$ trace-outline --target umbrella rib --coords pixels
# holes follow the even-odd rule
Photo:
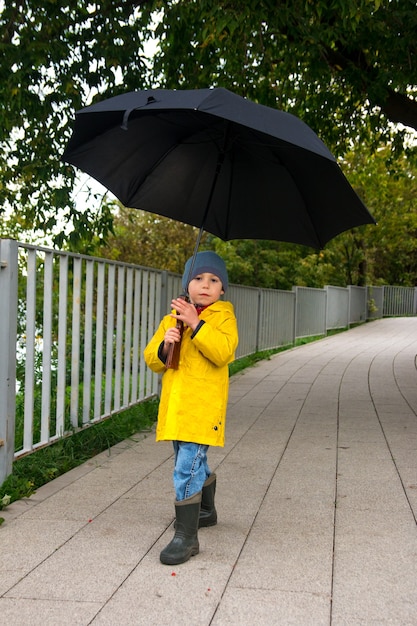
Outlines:
[[[177,149],[180,144],[185,145],[190,144],[189,137],[185,137],[180,143],[174,143],[162,154],[159,157],[143,175],[140,181],[137,181],[132,193],[131,191],[130,196],[135,196],[138,189],[142,186],[144,182],[159,166],[169,155]],[[218,147],[218,157],[216,165],[216,170],[214,176],[214,182],[212,186],[209,198],[203,216],[202,224],[200,226],[204,225],[208,212],[209,207],[214,191],[215,186],[224,158],[226,144],[230,122],[227,122],[226,128],[223,135],[223,148]],[[211,139],[207,139],[205,143],[214,143],[216,146],[216,138],[212,137]],[[121,125],[124,130],[128,130],[127,121],[125,126]],[[195,117],[195,111],[191,111],[191,116]],[[128,113],[128,118],[132,111],[129,111],[124,114]],[[201,139],[197,142],[201,145]]]

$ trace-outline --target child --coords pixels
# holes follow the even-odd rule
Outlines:
[[[199,552],[198,527],[216,525],[217,519],[214,498],[216,483],[216,475],[210,472],[207,461],[208,445],[223,446],[229,381],[228,364],[233,360],[238,341],[237,324],[232,303],[218,300],[228,287],[228,278],[225,263],[217,254],[211,251],[197,253],[193,266],[192,259],[187,260],[182,280],[183,289],[188,292],[190,303],[180,298],[172,300],[173,313],[164,317],[144,352],[145,361],[154,372],[163,373],[161,394],[156,433],[156,440],[172,440],[174,448],[174,468],[173,479],[176,499],[175,503],[176,521],[174,538],[160,554],[161,563],[172,565],[182,563]],[[180,332],[175,326],[178,319],[184,323],[178,369],[166,369],[165,362],[170,344],[180,341]]]

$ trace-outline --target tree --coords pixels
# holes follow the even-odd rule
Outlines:
[[[283,242],[251,240],[238,240],[226,242],[213,237],[208,240],[207,245],[211,245],[216,252],[223,258],[227,264],[230,282],[238,284],[276,289],[292,290],[293,285],[300,284],[297,280],[297,269],[305,256],[311,253],[311,249],[298,245]]]
[[[156,71],[164,73],[168,86],[204,86],[214,84],[231,88],[245,96],[271,106],[279,106],[300,116],[318,132],[339,153],[345,152],[348,144],[356,141],[363,135],[385,140],[393,132],[403,139],[402,131],[394,130],[388,122],[399,123],[417,130],[417,43],[414,35],[417,27],[417,14],[414,0],[343,0],[330,2],[326,0],[296,0],[292,1],[250,0],[243,4],[234,0],[201,0],[197,2],[182,0],[165,3],[164,15],[157,32],[161,39],[162,52],[155,61]]]
[[[148,71],[143,50],[146,36],[136,22],[139,9],[144,2],[119,2],[104,0],[96,3],[70,2],[63,0],[11,0],[2,4],[0,19],[0,38],[2,53],[2,62],[0,66],[0,141],[2,160],[0,171],[0,211],[23,214],[25,220],[32,228],[57,233],[60,224],[72,226],[72,230],[62,226],[56,241],[61,245],[64,238],[72,238],[72,248],[80,241],[108,231],[111,225],[111,216],[107,202],[100,205],[91,197],[82,210],[75,202],[72,196],[75,178],[74,170],[59,160],[69,136],[75,111],[90,103],[93,98],[107,96],[143,85]]]
[[[346,164],[348,175],[354,185],[358,190],[377,221],[377,226],[366,229],[366,237],[363,235],[359,238],[362,242],[368,262],[368,283],[412,286],[417,285],[417,165],[404,155],[391,159],[392,147],[389,145],[381,148],[371,156],[364,145],[349,155],[349,160]]]
[[[106,245],[99,252],[108,258],[166,270],[182,274],[186,260],[192,255],[198,235],[198,230],[191,226],[170,219],[134,209],[119,208],[114,220],[114,232],[108,237]],[[203,245],[207,235],[203,234],[202,241]]]
[[[70,2],[63,0],[10,0],[3,4],[0,16],[0,42],[3,55],[0,70],[0,140],[2,159],[0,170],[0,210],[23,214],[27,223],[46,232],[56,232],[59,222],[73,225],[65,230],[75,246],[77,240],[108,231],[112,223],[107,202],[97,211],[97,203],[89,202],[81,210],[72,199],[75,171],[61,162],[59,158],[70,135],[75,110],[101,99],[129,90],[154,86],[183,87],[224,86],[256,101],[295,113],[315,129],[336,153],[341,155],[359,142],[371,138],[375,146],[395,136],[394,148],[405,144],[405,131],[390,124],[400,122],[410,128],[417,129],[417,77],[416,48],[417,13],[414,0],[274,0],[170,0],[130,1],[100,0],[94,3]],[[146,43],[155,37],[160,40],[160,50],[152,61],[145,56]],[[57,243],[64,240],[61,232]]]

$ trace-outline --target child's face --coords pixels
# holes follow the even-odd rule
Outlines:
[[[198,305],[207,306],[217,301],[224,292],[222,286],[220,279],[215,274],[207,273],[203,273],[198,275],[190,281],[188,288],[189,297],[191,302]]]

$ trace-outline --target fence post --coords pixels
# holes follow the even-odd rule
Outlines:
[[[160,310],[164,313],[169,310],[170,302],[168,304],[168,273],[165,269],[161,273],[161,287],[160,292],[156,294],[156,298],[160,298]]]
[[[18,242],[13,240],[0,240],[0,356],[0,485],[12,471],[14,454],[15,432],[16,383],[16,351],[17,317],[18,273]]]
[[[295,344],[295,342],[298,336],[297,331],[298,333],[298,304],[299,300],[298,295],[298,290],[297,286],[293,286],[292,289],[293,294],[294,292],[294,339],[293,343]]]
[[[257,308],[256,331],[256,352],[260,351],[260,341],[261,325],[263,318],[264,314],[263,307],[264,304],[262,295],[262,291],[259,287],[258,292],[258,303]]]

